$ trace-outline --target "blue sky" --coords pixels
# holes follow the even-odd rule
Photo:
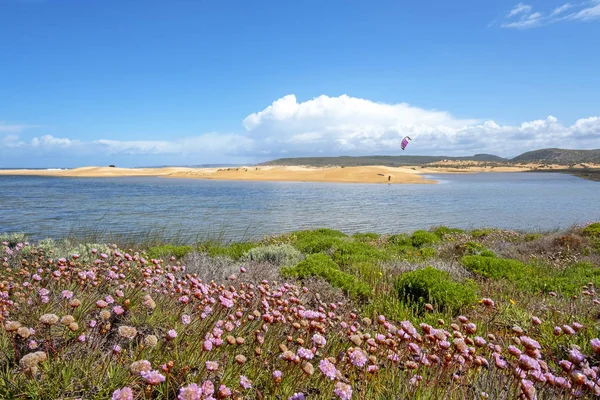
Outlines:
[[[256,162],[279,157],[303,155],[420,154],[466,155],[487,152],[509,157],[539,147],[600,148],[600,50],[600,0],[573,2],[549,0],[520,2],[503,0],[426,1],[330,0],[265,1],[143,0],[0,0],[0,167],[68,167],[116,164],[123,166]],[[398,145],[406,133],[414,139],[404,153]]]

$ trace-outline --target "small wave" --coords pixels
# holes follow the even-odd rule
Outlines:
[[[56,171],[69,170],[66,168],[48,168],[45,170],[50,171]]]

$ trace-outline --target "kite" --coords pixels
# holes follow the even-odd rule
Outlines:
[[[413,139],[409,138],[411,137],[405,136],[402,141],[401,145],[402,151],[403,149],[404,151],[407,146],[409,141]]]

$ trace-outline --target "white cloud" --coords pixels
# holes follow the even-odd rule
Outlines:
[[[317,154],[319,149],[332,154],[406,154],[400,151],[400,142],[406,134],[413,138],[410,148],[413,154],[441,154],[448,155],[459,154],[466,155],[483,152],[487,152],[505,156],[512,156],[528,150],[548,147],[579,148],[600,147],[600,118],[594,117],[579,120],[571,126],[564,126],[554,117],[526,122],[516,126],[501,125],[493,121],[484,121],[457,118],[446,112],[427,110],[405,104],[384,104],[346,96],[335,97],[321,96],[314,99],[298,103],[294,95],[287,95],[261,111],[250,115],[243,122],[251,137],[256,139],[258,148],[267,147],[274,152],[283,150],[297,154]]]
[[[588,3],[588,7],[586,7],[577,12],[568,15],[564,19],[574,20],[589,21],[596,20],[600,20],[600,1],[596,0]]]
[[[46,149],[59,148],[66,148],[80,143],[79,141],[66,138],[57,138],[50,135],[45,135],[38,138],[33,138],[31,141],[31,146],[35,148],[41,147]]]
[[[559,15],[563,13],[574,6],[569,3],[567,3],[559,7],[555,8],[551,14],[551,16],[555,16]]]
[[[0,139],[0,147],[5,148],[5,149],[9,148],[11,149],[20,147],[25,145],[25,143],[24,142],[19,140],[20,139],[18,135],[12,135],[10,134],[5,136]]]
[[[505,22],[499,25],[504,28],[524,29],[543,26],[564,21],[587,21],[600,20],[600,0],[589,0],[578,4],[567,3],[555,8],[551,12],[550,10],[542,12],[534,11],[532,6],[520,3],[513,7],[506,15]],[[567,10],[573,10],[573,12],[566,14]],[[494,26],[493,22],[487,26]]]
[[[524,3],[519,3],[508,13],[508,17],[511,17],[520,14],[525,13],[527,14],[531,12],[532,8],[532,6],[523,4]]]
[[[0,152],[22,158],[34,151],[39,155],[59,156],[66,161],[71,158],[103,160],[110,156],[132,157],[133,163],[143,163],[144,156],[152,156],[170,163],[176,163],[181,160],[199,160],[210,158],[216,162],[228,162],[232,159],[263,159],[268,156],[331,155],[408,154],[417,155],[471,155],[479,153],[489,153],[507,157],[512,157],[529,150],[552,147],[569,148],[600,148],[600,117],[594,116],[580,119],[570,125],[565,125],[553,116],[512,125],[503,124],[496,121],[457,117],[445,111],[425,109],[404,103],[388,104],[344,95],[337,97],[321,96],[303,101],[290,94],[277,100],[262,110],[248,115],[242,122],[246,132],[239,134],[208,133],[196,136],[173,139],[138,141],[100,139],[88,141],[82,141],[45,135],[25,142],[15,134],[0,136]],[[400,149],[401,140],[406,134],[413,139],[406,151]]]

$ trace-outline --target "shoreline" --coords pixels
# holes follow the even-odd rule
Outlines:
[[[481,164],[445,165],[437,164],[398,167],[384,166],[328,166],[324,167],[304,166],[253,166],[210,168],[170,167],[146,168],[124,168],[91,166],[68,169],[0,169],[0,176],[41,176],[64,177],[99,178],[134,177],[155,177],[189,179],[218,180],[289,182],[365,183],[382,184],[437,184],[437,181],[424,177],[428,175],[529,172],[548,172],[565,173],[589,180],[600,181],[600,168],[566,168],[560,165],[548,165],[541,168],[536,164],[492,166]]]
[[[38,176],[100,178],[121,177],[156,177],[213,180],[268,181],[293,182],[365,183],[384,184],[437,184],[437,181],[426,178],[422,175],[450,174],[454,173],[503,172],[520,172],[531,171],[531,167],[511,166],[491,168],[483,166],[470,166],[461,168],[441,166],[408,166],[398,167],[376,166],[332,167],[287,166],[257,166],[214,168],[165,167],[155,168],[124,168],[91,166],[69,169],[0,169],[0,176]]]
[[[63,170],[33,170],[29,169],[11,170],[0,170],[0,175],[7,176],[34,176],[107,178],[114,177],[156,177],[213,180],[268,181],[279,181],[349,183],[410,184],[433,184],[438,183],[422,176],[423,172],[404,167],[369,166],[365,167],[329,167],[325,168],[303,167],[267,167],[247,166],[249,167],[221,168],[191,168],[179,167],[145,168],[86,167]]]

